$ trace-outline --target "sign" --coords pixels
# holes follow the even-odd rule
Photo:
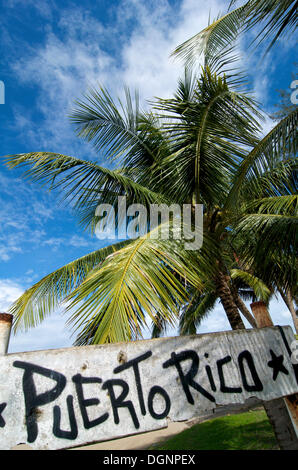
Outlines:
[[[298,366],[292,363],[290,345],[295,338],[289,326],[235,331],[189,336],[184,336],[106,345],[17,353],[0,356],[0,449],[8,449],[20,443],[26,443],[35,449],[60,449],[73,447],[89,443],[103,441],[167,427],[168,421],[183,421],[202,414],[220,405],[243,403],[251,396],[266,401],[298,392]]]

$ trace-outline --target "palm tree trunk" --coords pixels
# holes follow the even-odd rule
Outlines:
[[[241,329],[245,329],[245,326],[241,318],[238,308],[236,304],[229,286],[228,277],[224,273],[220,272],[217,276],[216,281],[217,293],[220,298],[225,311],[232,329],[234,330]]]
[[[290,420],[289,414],[287,410],[285,402],[283,398],[275,399],[268,402],[264,402],[263,405],[269,420],[272,426],[278,443],[281,450],[298,450],[298,442],[295,430]]]
[[[237,289],[232,287],[231,288],[231,289],[235,303],[237,306],[239,310],[250,324],[253,328],[257,328],[257,325],[255,320],[253,316],[250,312],[241,298],[238,293]]]
[[[294,306],[293,299],[293,298],[289,289],[286,289],[285,293],[282,289],[278,289],[281,296],[283,300],[287,306],[289,311],[290,311],[293,321],[294,326],[297,334],[298,334],[298,317]]]

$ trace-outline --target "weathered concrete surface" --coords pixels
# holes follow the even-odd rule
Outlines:
[[[146,450],[171,438],[185,430],[190,428],[196,424],[210,420],[219,417],[235,414],[243,413],[250,410],[258,408],[263,408],[261,403],[257,400],[251,399],[253,400],[248,400],[246,404],[241,404],[218,407],[207,414],[184,422],[169,422],[168,427],[160,430],[145,433],[120,439],[116,439],[111,441],[78,447],[69,450]],[[28,445],[27,447],[28,451],[30,449]]]
[[[244,330],[184,337],[177,337],[100,346],[94,346],[12,354],[0,357],[0,449],[8,449],[24,442],[37,449],[53,449],[74,447],[97,441],[103,441],[167,427],[168,420],[181,422],[210,413],[219,405],[240,404],[252,397],[262,400],[270,400],[298,392],[297,377],[279,328],[271,327],[258,330]],[[283,327],[284,335],[289,344],[293,341],[294,335],[290,327]]]
[[[259,409],[263,409],[262,403],[255,399],[250,399],[245,404],[241,404],[218,407],[207,414],[184,422],[169,422],[168,427],[158,430],[139,434],[123,438],[98,443],[69,449],[70,450],[106,450],[110,451],[115,450],[146,450],[156,445],[166,441],[172,437],[197,424],[212,419],[233,414],[237,414],[246,412],[250,410]],[[12,450],[33,450],[28,444],[22,444],[12,448]]]

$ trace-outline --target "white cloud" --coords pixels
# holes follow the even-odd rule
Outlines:
[[[9,279],[4,279],[0,280],[0,312],[4,313],[7,312],[12,303],[24,292],[24,289],[17,283]]]
[[[208,23],[209,14],[211,11],[211,18],[216,16],[221,9],[226,6],[226,2],[213,0],[208,2],[192,0],[185,0],[174,8],[170,8],[168,2],[163,2],[149,12],[146,4],[134,0],[127,3],[128,10],[138,18],[138,26],[130,37],[127,45],[123,47],[122,53],[123,61],[122,69],[125,83],[129,84],[139,89],[144,100],[151,99],[155,96],[168,97],[175,91],[178,77],[183,74],[183,64],[179,61],[169,57],[177,46],[204,28]]]
[[[20,332],[15,335],[11,334],[8,351],[10,353],[15,352],[30,351],[40,349],[47,349],[64,347],[68,347],[72,345],[71,334],[70,330],[65,328],[65,317],[62,316],[62,311],[58,311],[54,313],[41,324],[35,328],[30,330],[27,332]],[[20,283],[10,279],[0,279],[0,313],[7,313],[12,304],[22,295],[25,289]]]
[[[7,7],[12,9],[26,6],[28,8],[35,8],[40,15],[45,18],[48,19],[52,16],[52,9],[53,5],[52,0],[40,0],[37,2],[34,0],[6,0],[5,5]]]
[[[68,243],[70,246],[77,247],[86,247],[91,245],[91,241],[87,237],[83,237],[78,235],[74,235],[69,239]],[[95,241],[96,245],[98,245],[98,242]]]
[[[91,237],[85,237],[77,235],[73,235],[68,237],[52,237],[45,240],[42,243],[43,246],[48,246],[55,250],[62,246],[71,246],[76,248],[83,247],[89,247],[89,248],[93,247],[98,247],[98,241],[94,239],[91,239]]]
[[[231,328],[224,310],[218,301],[217,305],[214,309],[205,319],[203,319],[198,329],[198,333],[205,333],[222,331],[226,331],[231,329]]]
[[[168,97],[176,90],[177,78],[183,74],[183,63],[169,57],[174,48],[208,25],[208,18],[214,18],[227,8],[227,0],[185,0],[174,5],[165,0],[161,1],[154,0],[146,3],[135,0],[123,0],[120,7],[114,13],[114,22],[107,25],[92,16],[86,9],[75,7],[57,10],[58,19],[54,31],[47,26],[44,43],[33,49],[29,47],[22,60],[11,64],[14,72],[21,83],[29,87],[35,87],[38,97],[35,107],[42,116],[36,123],[34,113],[19,106],[14,109],[15,123],[27,142],[32,146],[32,150],[42,150],[55,151],[67,154],[95,158],[95,153],[90,145],[76,138],[68,117],[76,99],[81,98],[88,88],[103,85],[114,95],[123,96],[123,85],[127,85],[132,89],[138,89],[143,104],[157,96]],[[259,58],[253,54],[247,55],[247,42],[240,41],[240,50],[242,54],[242,66],[255,71],[252,77],[252,86],[257,98],[266,104],[270,87],[270,77],[277,65],[270,54],[259,64]],[[271,123],[269,117],[265,124],[266,131]]]
[[[32,146],[39,150],[57,151],[61,153],[74,154],[80,147],[79,142],[76,138],[68,119],[68,115],[76,98],[86,91],[89,84],[99,82],[103,83],[107,81],[106,72],[112,69],[113,59],[104,52],[99,45],[102,31],[102,27],[98,21],[83,17],[81,10],[74,9],[62,15],[58,24],[59,36],[50,31],[46,34],[46,40],[43,45],[30,51],[28,55],[21,60],[13,64],[13,70],[22,84],[31,87],[35,87],[38,97],[35,105],[42,118],[37,124],[34,115],[29,114],[26,109],[19,107],[14,110],[16,120],[24,136],[29,137]],[[81,21],[77,18],[81,16]]]
[[[33,49],[30,45],[24,49],[23,59],[12,63],[13,70],[20,82],[29,87],[35,87],[38,97],[35,105],[42,117],[37,124],[33,112],[20,106],[14,108],[15,124],[34,150],[46,150],[78,155],[95,156],[91,147],[87,143],[81,144],[74,134],[73,129],[68,120],[68,115],[76,99],[86,92],[89,86],[105,85],[112,94],[121,95],[124,84],[139,89],[143,101],[151,99],[155,96],[169,97],[175,89],[178,77],[182,75],[183,67],[182,63],[169,57],[175,47],[205,27],[208,23],[209,13],[212,20],[220,11],[224,12],[228,4],[227,0],[184,0],[173,4],[165,0],[142,2],[135,0],[123,0],[117,9],[106,7],[106,13],[113,11],[113,23],[105,24],[97,18],[91,16],[87,9],[78,7],[54,9],[58,19],[53,30],[48,21],[43,44]],[[247,52],[247,42],[241,41],[240,48],[243,57],[242,65],[253,71],[252,85],[258,99],[266,103],[268,98],[272,74],[278,65],[271,54],[261,61],[258,55]],[[45,2],[40,2],[41,12],[49,13]],[[15,6],[22,0],[10,0],[11,6]],[[286,47],[282,41],[281,47]]]
[[[23,252],[28,243],[34,241],[35,246],[42,240],[45,235],[43,227],[46,221],[54,218],[54,212],[53,207],[50,203],[51,200],[45,192],[40,190],[40,188],[31,186],[26,182],[19,180],[11,175],[7,176],[0,174],[1,193],[0,198],[0,218],[1,222],[0,229],[0,259],[7,262],[14,254]]]
[[[231,329],[226,315],[222,305],[218,302],[217,306],[214,309],[202,322],[198,329],[198,333],[213,332],[222,331]],[[290,312],[287,309],[287,308],[279,295],[271,300],[268,308],[270,315],[274,325],[290,325],[295,333],[295,330]],[[251,328],[251,327],[244,317],[242,318],[246,328]],[[251,312],[250,306],[250,302],[245,302],[247,307]]]
[[[268,134],[277,123],[267,114],[264,114],[264,120],[262,123],[261,136],[264,136]]]
[[[11,257],[14,253],[18,253],[22,252],[22,249],[18,246],[15,245],[13,240],[7,237],[4,243],[0,243],[0,260],[5,261],[7,261],[11,259]]]
[[[43,241],[43,245],[45,246],[49,246],[53,248],[57,248],[64,244],[65,243],[65,239],[61,237],[52,237]]]
[[[75,99],[80,98],[90,86],[105,85],[112,94],[121,95],[124,84],[139,89],[142,100],[151,99],[155,96],[169,96],[175,90],[177,79],[182,73],[182,64],[168,57],[178,44],[197,32],[207,24],[210,9],[216,15],[221,7],[226,6],[226,1],[214,0],[208,2],[193,0],[185,0],[173,7],[166,1],[154,1],[145,3],[133,0],[127,0],[122,2],[114,23],[104,27],[101,22],[94,18],[81,8],[63,9],[59,10],[60,18],[56,26],[57,30],[47,32],[44,44],[32,50],[21,60],[13,64],[13,69],[19,80],[27,86],[35,87],[38,94],[37,108],[44,118],[36,124],[33,117],[24,109],[15,107],[15,119],[27,142],[29,137],[33,150],[40,149],[70,154],[90,151],[88,146],[82,147],[75,137],[67,117]],[[106,45],[110,42],[114,49],[109,53]]]
[[[67,347],[71,347],[73,343],[70,330],[65,327],[65,318],[62,313],[59,311],[54,313],[42,323],[36,327],[26,332],[18,332],[16,335],[12,334],[10,338],[8,353],[28,351],[60,348]]]

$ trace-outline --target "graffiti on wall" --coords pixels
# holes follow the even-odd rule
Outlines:
[[[17,444],[18,438],[38,448],[62,448],[154,429],[165,426],[167,418],[174,420],[188,419],[204,410],[214,408],[219,404],[240,403],[253,396],[263,399],[270,399],[298,392],[298,376],[297,365],[291,363],[289,346],[291,330],[287,327],[237,332],[171,338],[97,347],[74,348],[8,355],[0,358],[0,434],[4,443],[7,429],[7,446]],[[21,432],[13,434],[13,428],[19,420]]]

